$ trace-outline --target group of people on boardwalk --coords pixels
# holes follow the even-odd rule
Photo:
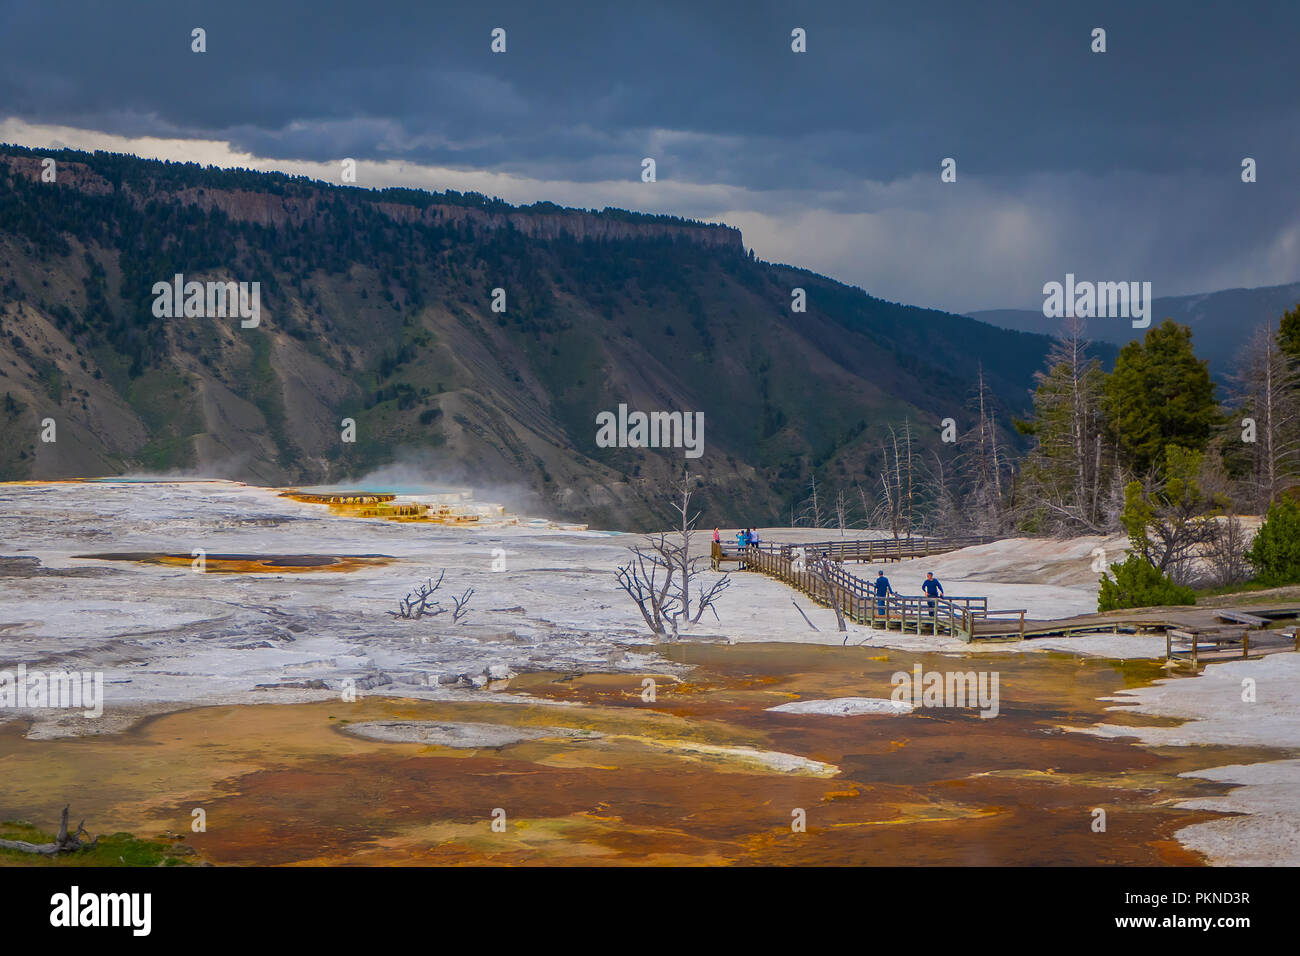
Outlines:
[[[761,544],[758,530],[745,528],[737,532],[736,539],[740,559],[739,564],[739,569],[745,569],[746,565],[743,558],[748,546]],[[713,534],[713,543],[720,543],[720,530],[715,527]]]
[[[877,616],[885,616],[889,596],[897,596],[883,570],[878,570],[876,578],[872,585],[877,601]],[[935,616],[937,599],[944,597],[944,590],[941,583],[932,572],[928,572],[920,587],[928,599],[927,603],[931,618]],[[740,569],[746,569],[744,557],[749,546],[760,544],[760,537],[757,529],[744,528],[736,532],[736,539]],[[713,534],[713,542],[720,545],[721,539],[720,530],[715,527]]]
[[[896,595],[883,571],[879,570],[873,586],[877,600],[877,614],[883,616],[886,611],[886,597]],[[943,597],[944,592],[941,584],[932,572],[927,572],[926,578],[921,585],[923,591],[931,600],[927,602],[931,617],[935,614],[936,598]]]

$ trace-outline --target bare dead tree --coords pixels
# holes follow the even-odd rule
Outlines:
[[[1130,478],[1130,476],[1117,460],[1113,465],[1111,478],[1107,486],[1107,493],[1103,498],[1099,511],[1100,519],[1103,523],[1103,527],[1115,528],[1120,526],[1125,503],[1125,488]]]
[[[1016,503],[1023,517],[1031,517],[1043,531],[1105,533],[1116,529],[1106,520],[1102,487],[1109,474],[1106,462],[1107,449],[1103,438],[1101,404],[1104,376],[1099,360],[1089,354],[1090,344],[1084,336],[1085,322],[1082,318],[1066,318],[1048,353],[1046,369],[1035,373],[1033,421],[1019,424],[1023,432],[1032,436],[1035,444],[1026,458],[1015,487],[1020,499]]]
[[[931,449],[934,464],[921,480],[922,496],[929,501],[929,520],[922,523],[922,529],[926,534],[949,535],[964,532],[966,525],[960,501],[953,484],[951,469],[947,466],[937,450]]]
[[[729,573],[724,573],[709,586],[706,590],[702,590],[698,599],[696,614],[691,623],[698,623],[706,608],[714,613],[715,620],[719,620],[714,603],[716,598],[731,585]]]
[[[1251,419],[1249,428],[1254,470],[1252,478],[1254,504],[1261,512],[1274,502],[1282,491],[1300,479],[1300,373],[1294,360],[1279,347],[1274,330],[1267,325],[1258,329],[1242,351],[1232,391],[1243,413]],[[1243,419],[1243,437],[1247,422]]]
[[[975,425],[958,440],[963,450],[957,459],[964,489],[968,489],[964,497],[964,506],[976,531],[984,533],[998,530],[1003,523],[1004,505],[1002,482],[1003,458],[998,447],[992,397],[985,383],[981,366],[979,370],[976,391],[970,402],[971,408],[977,419]]]
[[[395,619],[408,620],[419,620],[426,617],[435,617],[448,611],[435,596],[445,580],[445,569],[442,569],[437,580],[429,578],[398,602],[398,610],[386,612]],[[474,588],[468,588],[460,596],[450,595],[454,608],[452,621],[458,624],[468,612],[468,604],[474,592]]]
[[[1168,490],[1173,483],[1168,476],[1156,474],[1152,469],[1143,482],[1142,496],[1147,504],[1148,514],[1142,523],[1140,537],[1135,537],[1133,528],[1127,528],[1134,550],[1177,584],[1190,585],[1194,581],[1196,560],[1211,544],[1217,524],[1210,512],[1215,505],[1213,496],[1207,493],[1201,480],[1177,482],[1180,494],[1169,494]],[[1211,466],[1205,462],[1200,473],[1205,474]]]
[[[837,489],[835,504],[835,511],[837,523],[841,537],[844,537],[848,523],[848,504],[845,493],[843,489]]]
[[[626,564],[617,569],[616,578],[620,587],[625,590],[637,605],[651,633],[655,635],[665,635],[670,622],[674,622],[678,611],[676,598],[671,592],[674,578],[676,547],[669,542],[665,534],[647,536],[645,544],[629,546],[632,557]]]
[[[705,555],[689,556],[688,545],[680,539],[676,541],[666,532],[647,536],[643,544],[629,546],[633,558],[615,572],[618,584],[636,603],[647,626],[653,635],[671,635],[676,640],[681,622],[698,623],[707,609],[717,617],[716,601],[731,584],[730,572],[724,572],[706,587],[701,579],[708,569],[708,559]],[[696,592],[693,616],[686,596]],[[694,517],[687,522],[687,535],[693,529]]]
[[[69,835],[68,829],[70,805],[62,809],[60,826],[54,842],[42,844],[35,844],[25,841],[17,841],[0,839],[0,847],[23,852],[51,856],[63,853],[94,848],[98,842],[98,836],[88,842],[82,840],[81,836],[89,836],[84,827],[84,818],[79,824],[75,832]]]
[[[873,522],[873,510],[869,504],[866,492],[858,482],[856,486],[862,506],[864,518],[870,526]]]
[[[676,563],[677,568],[675,597],[680,608],[680,616],[692,623],[698,623],[706,609],[711,609],[717,619],[715,601],[731,582],[726,572],[706,590],[701,592],[692,613],[692,602],[693,582],[704,573],[706,557],[691,555],[692,540],[700,514],[698,510],[692,513],[690,507],[692,492],[689,470],[684,470],[681,482],[675,486],[672,504],[680,519],[679,545],[674,553],[666,555],[669,564]]]
[[[692,576],[690,572],[691,560],[690,552],[692,535],[695,524],[699,517],[699,512],[690,513],[691,488],[689,470],[684,470],[682,480],[675,486],[672,506],[680,515],[680,555],[677,563],[680,576],[678,591],[683,613],[689,618],[691,611],[690,586]]]
[[[872,522],[888,528],[897,541],[905,536],[910,539],[914,529],[914,509],[916,492],[919,485],[914,466],[913,444],[909,422],[904,422],[901,448],[898,432],[891,424],[889,441],[881,443],[882,466],[878,477],[881,489],[876,508],[869,515]]]
[[[815,566],[818,575],[827,587],[828,598],[837,618],[839,632],[846,632],[847,628],[839,597],[839,591],[832,579],[831,560],[824,555]]]
[[[1248,579],[1252,571],[1246,556],[1247,545],[1246,536],[1241,523],[1234,514],[1229,513],[1213,522],[1209,531],[1203,555],[1213,584],[1220,587],[1237,584]]]
[[[468,606],[470,599],[474,593],[473,587],[466,589],[464,593],[459,597],[452,595],[451,599],[454,605],[453,618],[453,623],[459,623],[462,617],[468,613]]]
[[[812,528],[822,528],[825,524],[825,515],[821,506],[821,498],[816,483],[815,475],[811,475],[810,480],[810,496],[803,501],[799,510],[799,520],[805,520]]]
[[[405,598],[399,601],[398,610],[388,612],[393,618],[414,620],[429,616],[435,616],[446,611],[434,597],[435,592],[439,589],[445,576],[445,570],[443,568],[436,583],[430,577],[424,585],[419,585],[414,592],[408,592]]]
[[[905,499],[906,505],[905,509],[907,534],[910,541],[914,525],[914,514],[913,510],[914,496],[913,444],[910,429],[910,420],[904,419],[904,445],[906,453],[906,486]]]
[[[889,454],[887,446],[882,446],[885,456],[884,467],[879,477],[882,488],[882,498],[877,509],[877,513],[882,515],[883,521],[888,527],[896,541],[900,538],[899,531],[900,517],[897,497],[890,477]]]

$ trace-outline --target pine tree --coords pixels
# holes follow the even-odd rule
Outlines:
[[[1266,520],[1259,530],[1248,553],[1248,558],[1257,571],[1261,582],[1271,586],[1279,586],[1300,581],[1300,506],[1294,499],[1283,497],[1269,507]]]
[[[1200,452],[1206,448],[1213,431],[1222,419],[1214,395],[1214,384],[1209,376],[1208,362],[1195,357],[1189,328],[1168,320],[1148,331],[1143,342],[1131,342],[1124,346],[1103,391],[1103,412],[1122,465],[1135,474],[1159,473],[1164,463],[1166,446],[1175,445]]]
[[[1291,359],[1300,362],[1300,303],[1296,307],[1284,313],[1280,321],[1279,332],[1279,346]]]

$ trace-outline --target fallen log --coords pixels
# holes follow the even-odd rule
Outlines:
[[[88,835],[84,828],[84,819],[80,822],[76,831],[70,835],[68,831],[68,823],[70,804],[62,810],[60,827],[54,843],[36,844],[25,841],[8,840],[0,839],[0,848],[10,849],[29,853],[52,856],[62,852],[74,852],[78,850],[92,848],[97,845],[98,837],[88,843],[81,840],[82,835]]]

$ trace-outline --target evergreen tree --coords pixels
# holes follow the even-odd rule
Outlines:
[[[1284,313],[1281,319],[1278,338],[1280,347],[1293,361],[1300,362],[1300,303],[1296,307]]]
[[[1135,552],[1129,554],[1124,562],[1110,565],[1110,574],[1104,574],[1100,580],[1098,610],[1102,612],[1126,608],[1157,606],[1194,605],[1196,601],[1194,590],[1177,584]]]
[[[1103,398],[1103,410],[1122,465],[1137,475],[1159,471],[1164,464],[1166,447],[1173,445],[1200,452],[1206,448],[1215,426],[1221,422],[1207,361],[1196,358],[1192,345],[1190,328],[1168,320],[1148,331],[1143,342],[1129,342],[1121,351],[1112,374],[1107,378]]]
[[[1266,520],[1259,530],[1247,555],[1248,559],[1255,568],[1262,583],[1272,586],[1277,586],[1300,582],[1300,504],[1290,497],[1282,497],[1270,506]]]

